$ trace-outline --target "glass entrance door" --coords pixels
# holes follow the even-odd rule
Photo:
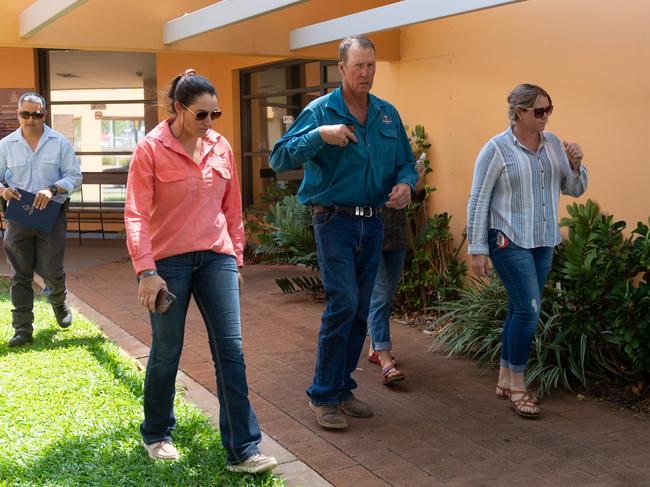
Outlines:
[[[274,184],[278,181],[296,186],[302,178],[302,169],[278,175],[269,167],[269,155],[275,143],[287,130],[302,110],[308,103],[338,86],[340,81],[335,61],[292,60],[240,71],[241,93],[242,165],[243,206],[259,205],[263,194],[270,184]]]

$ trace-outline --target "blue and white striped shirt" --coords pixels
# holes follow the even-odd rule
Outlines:
[[[584,165],[580,165],[580,176],[573,172],[560,140],[551,132],[542,132],[540,145],[535,153],[521,145],[510,128],[486,143],[477,157],[468,207],[468,253],[489,255],[487,238],[488,230],[492,228],[502,231],[512,242],[523,248],[552,247],[562,242],[557,220],[559,192],[576,197],[584,193],[588,182],[588,173]]]

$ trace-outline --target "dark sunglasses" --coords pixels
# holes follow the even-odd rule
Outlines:
[[[195,112],[191,109],[182,103],[181,104],[182,106],[194,114],[196,121],[204,121],[209,115],[212,121],[217,119],[221,116],[222,112],[218,109],[210,112],[202,110]]]
[[[21,111],[19,114],[20,117],[25,120],[28,120],[30,117],[36,120],[38,120],[42,119],[45,115],[44,113],[36,112]]]
[[[535,118],[541,119],[546,114],[550,115],[553,111],[553,107],[554,106],[550,105],[544,108],[524,108],[524,110],[528,111],[532,110],[534,113]]]

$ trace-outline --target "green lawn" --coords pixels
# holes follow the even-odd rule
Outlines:
[[[93,323],[76,314],[71,329],[63,330],[56,325],[51,309],[42,296],[38,296],[35,308],[35,343],[18,349],[9,349],[5,344],[13,334],[6,280],[0,278],[0,486],[265,486],[281,487],[283,482],[269,474],[261,476],[234,474],[224,471],[226,454],[221,446],[218,433],[200,411],[177,395],[176,412],[178,425],[175,431],[175,443],[181,455],[180,460],[172,463],[152,462],[140,444],[139,425],[142,419],[142,395],[144,374],[136,368],[134,362],[103,336]]]

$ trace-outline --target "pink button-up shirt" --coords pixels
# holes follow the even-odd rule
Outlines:
[[[125,222],[128,248],[136,273],[146,269],[156,269],[155,260],[188,252],[207,250],[235,256],[238,265],[243,266],[244,233],[239,185],[231,147],[225,138],[211,129],[203,138],[203,150],[200,164],[195,163],[182,146],[173,136],[169,127],[170,120],[165,120],[155,127],[137,146],[132,155],[129,171],[125,209]]]

